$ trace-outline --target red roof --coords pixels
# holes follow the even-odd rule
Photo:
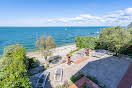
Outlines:
[[[80,88],[85,85],[87,85],[91,88],[101,88],[99,86],[84,76],[85,77],[83,77],[79,80],[69,87],[70,88]]]
[[[131,88],[132,84],[132,63],[128,68],[128,69],[123,77],[120,82],[117,88]]]

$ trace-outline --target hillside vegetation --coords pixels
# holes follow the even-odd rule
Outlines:
[[[132,46],[132,34],[131,36],[132,31],[128,31],[124,28],[122,28],[119,26],[116,27],[108,28],[103,29],[100,34],[99,37],[100,38],[88,37],[76,37],[75,40],[77,47],[81,48],[85,48],[98,49],[104,49],[112,51],[116,53],[116,55],[120,53],[122,53],[127,54],[132,54],[132,52],[130,52],[128,53],[128,49],[130,51]]]

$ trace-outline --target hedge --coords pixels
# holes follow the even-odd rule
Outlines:
[[[114,52],[119,53],[120,53],[126,50],[129,46],[130,40],[131,42],[132,37],[130,33],[130,31],[129,33],[126,29],[119,27],[121,26],[116,26],[118,27],[109,28],[105,28],[105,29],[101,31],[99,38],[99,42],[101,46],[105,49],[107,49]]]
[[[10,45],[12,46],[5,47],[4,52],[4,57],[2,57],[2,60],[0,68],[0,88],[29,88],[31,87],[30,84],[27,72],[26,62],[25,53],[24,47],[20,45]]]
[[[76,46],[80,48],[86,48],[95,49],[97,45],[97,43],[99,39],[95,37],[76,37],[75,40]]]

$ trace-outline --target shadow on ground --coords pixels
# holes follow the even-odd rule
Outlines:
[[[41,73],[43,72],[36,74],[32,76],[31,76],[30,80],[31,82],[31,86],[34,88],[36,88],[37,80],[38,80],[40,75],[44,73]],[[50,85],[50,80],[49,79],[50,73],[49,76],[48,76],[46,81],[45,88],[52,88],[51,83]]]
[[[76,80],[78,80],[79,75],[82,74],[88,77],[92,77],[96,79],[97,81],[98,79],[98,84],[102,86],[105,85],[106,88],[117,88],[117,86],[125,73],[129,66],[132,62],[132,61],[130,58],[129,60],[126,58],[119,58],[114,56],[110,56],[110,57],[99,59],[101,60],[97,60],[95,61],[89,62],[79,71],[71,77],[71,80],[74,84]]]
[[[48,59],[49,64],[56,64],[62,60],[62,57],[58,55],[57,56],[53,56]]]
[[[45,77],[45,75],[43,73],[45,69],[45,67],[43,65],[41,66],[39,61],[34,58],[28,58],[28,72],[30,76],[31,87],[32,86],[34,88],[36,88],[37,81],[40,79],[40,75],[42,75],[42,73]],[[48,75],[46,83],[46,87],[44,88],[51,88],[50,81],[49,82],[49,77]]]

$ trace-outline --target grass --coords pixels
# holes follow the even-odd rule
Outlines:
[[[79,74],[77,77],[73,76],[71,77],[71,81],[74,83],[84,76],[83,74]]]
[[[71,51],[68,55],[68,56],[72,56],[73,53],[78,51],[82,49],[83,48],[78,48],[78,49]]]
[[[50,63],[55,60],[59,59],[59,57],[56,57],[54,58],[50,60],[49,59],[49,63]]]

